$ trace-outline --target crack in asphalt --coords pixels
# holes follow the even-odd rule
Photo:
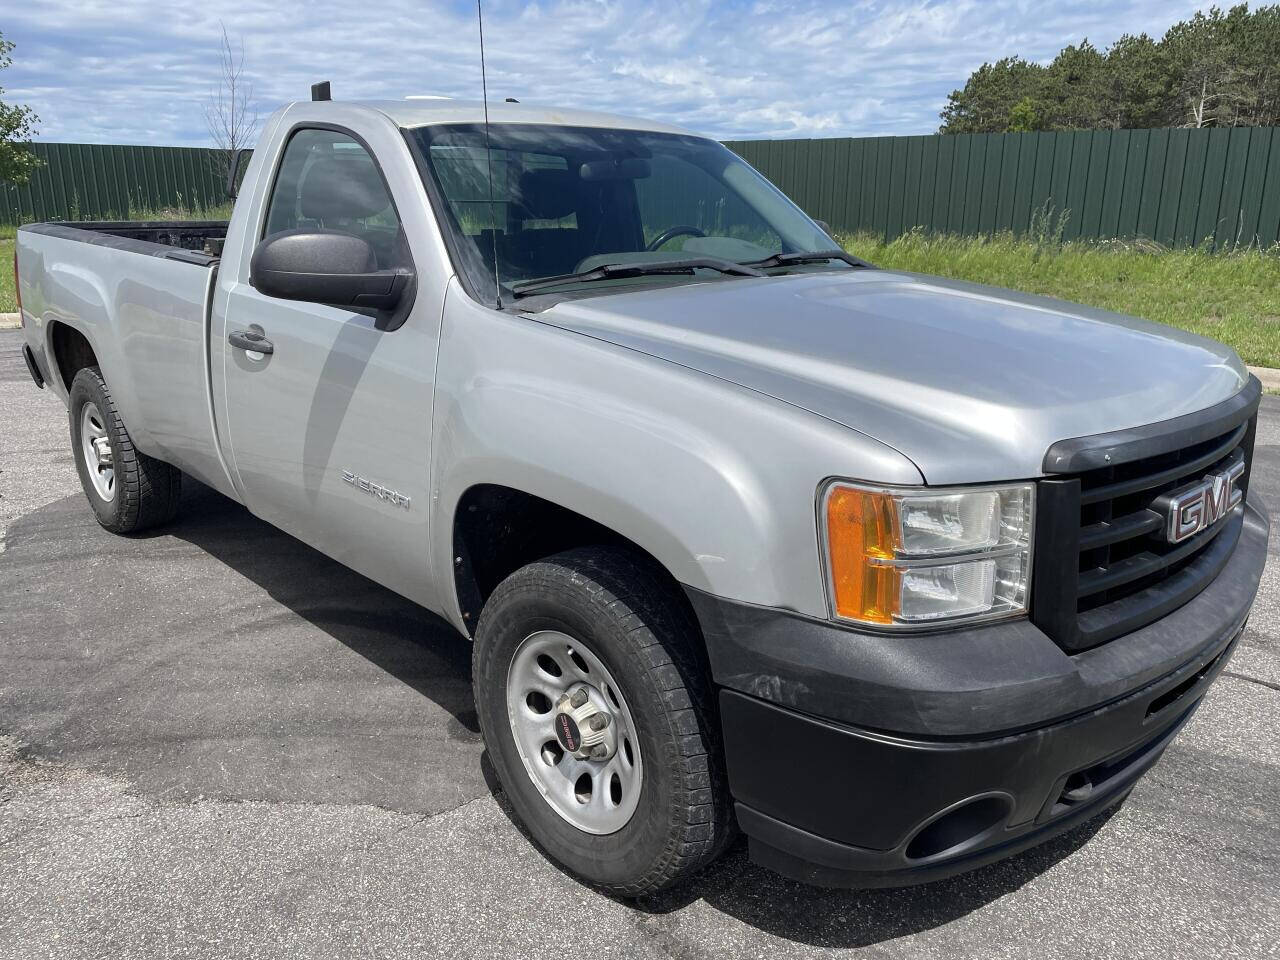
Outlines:
[[[440,818],[460,811],[467,807],[485,800],[497,799],[491,795],[484,795],[464,801],[452,807],[432,813],[424,813],[413,816],[408,823],[402,825],[391,831],[382,841],[379,846],[386,844],[407,831]],[[386,810],[386,812],[399,816],[406,816],[396,811]],[[375,806],[374,809],[384,809]],[[372,806],[366,804],[362,806]]]
[[[1222,676],[1229,677],[1265,687],[1275,691],[1280,692],[1280,683],[1246,675],[1232,671],[1224,670]]]

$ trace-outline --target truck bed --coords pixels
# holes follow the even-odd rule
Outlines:
[[[112,397],[138,449],[174,465],[226,493],[211,415],[209,312],[226,223],[213,221],[37,223],[21,226],[16,233],[16,255],[28,343],[38,363],[52,375],[58,370],[53,358],[55,338],[66,334],[67,320],[84,339],[112,392]],[[71,386],[54,375],[53,385],[61,394]]]
[[[227,233],[228,221],[206,221],[89,221],[37,223],[21,226],[21,230],[87,243],[206,266],[217,262]]]

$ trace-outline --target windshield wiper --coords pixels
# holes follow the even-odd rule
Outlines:
[[[836,260],[840,260],[854,267],[871,268],[871,264],[841,249],[818,251],[802,251],[786,253],[779,253],[754,261],[749,261],[746,265],[759,268],[768,268]]]
[[[607,263],[580,272],[516,282],[510,286],[514,297],[527,296],[539,290],[573,282],[589,282],[598,280],[653,275],[691,274],[697,269],[714,270],[724,274],[757,277],[768,276],[755,266],[717,258],[704,257],[659,261]]]

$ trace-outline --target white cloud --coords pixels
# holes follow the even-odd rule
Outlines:
[[[489,90],[494,97],[637,114],[667,120],[724,138],[864,135],[932,132],[946,97],[980,63],[1014,53],[1040,60],[1085,37],[1105,46],[1126,31],[1158,34],[1198,6],[1185,0],[1118,0],[902,2],[624,2],[620,0],[570,0],[523,4],[490,0],[485,11]],[[14,67],[0,75],[7,100],[30,103],[42,117],[41,138],[52,141],[206,144],[202,105],[216,81],[220,20],[243,48],[262,115],[286,101],[306,97],[311,82],[329,78],[339,99],[383,99],[423,92],[474,98],[480,90],[475,9],[467,2],[282,3],[271,0],[212,0],[201,5],[146,3],[129,0],[41,0],[6,13],[4,35],[17,43]]]

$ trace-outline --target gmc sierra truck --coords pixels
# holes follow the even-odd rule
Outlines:
[[[348,102],[295,102],[272,115],[246,169],[230,222],[41,223],[19,229],[15,261],[30,374],[66,402],[76,467],[101,526],[122,535],[174,520],[183,475],[208,485],[289,534],[438,614],[474,641],[473,689],[488,754],[512,806],[541,847],[579,877],[622,896],[660,890],[708,863],[740,829],[756,862],[816,885],[913,884],[971,868],[1034,845],[1119,804],[1177,734],[1231,656],[1249,615],[1266,556],[1268,515],[1248,485],[1260,386],[1229,347],[1156,324],[1042,297],[876,268],[843,251],[824,229],[722,144],[661,123],[562,109],[453,101]]]

